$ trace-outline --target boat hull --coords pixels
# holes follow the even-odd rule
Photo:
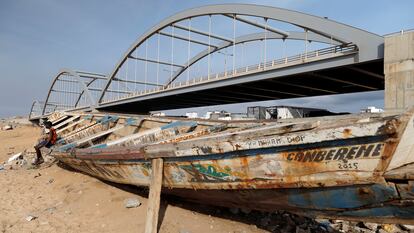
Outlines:
[[[402,177],[399,171],[401,162],[393,170],[393,178],[387,178],[388,166],[400,156],[404,156],[404,161],[411,161],[413,155],[397,151],[406,151],[410,149],[411,128],[406,131],[406,126],[412,127],[413,116],[411,112],[404,115],[370,119],[356,119],[350,123],[344,120],[338,123],[334,122],[321,126],[319,122],[311,122],[299,124],[267,125],[198,137],[193,137],[197,132],[185,134],[180,133],[167,140],[156,141],[166,127],[144,132],[145,138],[151,138],[151,143],[138,145],[119,145],[109,146],[111,141],[94,148],[72,148],[68,150],[63,146],[52,151],[52,155],[69,166],[101,179],[119,183],[141,186],[149,186],[151,177],[151,159],[162,158],[164,163],[163,174],[163,192],[183,197],[187,200],[222,206],[237,207],[267,211],[284,210],[312,217],[323,217],[356,220],[371,220],[376,222],[403,223],[414,224],[414,181]],[[178,132],[176,128],[170,128],[173,132]],[[125,140],[121,138],[114,142]],[[173,134],[164,134],[168,137]]]
[[[172,187],[170,181],[164,181],[163,193],[180,197],[187,201],[226,207],[244,208],[253,210],[268,211],[284,210],[314,218],[334,218],[358,221],[362,219],[376,222],[414,224],[414,199],[401,197],[397,185],[391,182],[379,181],[368,182],[362,178],[360,184],[356,185],[354,181],[329,187],[294,187],[288,188],[280,187],[268,183],[264,184],[259,180],[242,183],[248,185],[231,185],[228,181],[224,182],[213,180],[200,182],[194,179],[191,187],[184,188]],[[101,179],[118,183],[131,184],[141,186],[148,186],[151,169],[150,163],[145,162],[127,161],[121,163],[105,161],[100,163],[77,159],[62,159],[62,161],[76,169]],[[133,172],[146,166],[147,172],[144,180],[141,175]],[[164,167],[168,167],[177,162],[166,161]],[[414,197],[414,188],[405,194]],[[171,176],[167,168],[164,172],[164,177]],[[217,188],[227,186],[226,190]]]

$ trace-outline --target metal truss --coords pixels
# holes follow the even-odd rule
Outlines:
[[[97,90],[92,86],[96,83],[106,81],[107,79],[105,75],[87,72],[70,70],[71,69],[62,69],[57,74],[53,80],[48,92],[46,99],[43,103],[41,115],[44,115],[54,111],[58,111],[86,107],[92,109],[96,107],[97,103],[96,98],[102,92],[102,88]],[[39,104],[38,104],[33,104],[32,109]]]
[[[155,87],[166,91],[176,79],[186,71],[190,73],[189,69],[202,59],[208,57],[208,72],[210,77],[210,56],[232,46],[234,51],[236,45],[254,41],[264,41],[265,45],[267,40],[300,40],[305,42],[305,54],[307,43],[314,41],[332,46],[345,46],[352,44],[356,46],[358,53],[355,57],[355,62],[363,62],[382,58],[383,54],[380,48],[383,44],[383,37],[340,23],[324,18],[279,8],[265,6],[242,4],[226,4],[222,5],[213,5],[196,8],[184,11],[165,19],[138,38],[122,57],[109,76],[101,94],[97,101],[100,103],[128,98],[138,93],[146,93],[152,91],[146,87]],[[226,31],[233,31],[233,37],[211,32],[211,21],[213,17],[227,18],[234,25]],[[145,76],[145,81],[137,81],[136,72],[133,82],[127,77],[131,75],[131,64],[129,68],[129,61],[144,62]],[[178,41],[188,42],[188,51],[180,51],[189,54],[186,62],[178,63],[174,58],[174,44]],[[160,59],[160,37],[165,37],[171,40],[172,53],[169,61]],[[236,37],[236,24],[245,24],[263,31],[259,33],[252,33]],[[149,40],[158,40],[157,49],[158,53],[157,60],[147,57]],[[271,26],[269,21],[281,22],[289,24],[301,29],[301,31],[288,31]],[[208,19],[209,28],[198,28],[191,25],[192,20],[198,19],[203,17]],[[160,69],[165,66],[170,67],[168,80],[163,83],[158,80]],[[118,92],[118,96],[107,98],[116,82],[119,90],[122,84],[125,88],[124,93]],[[148,64],[155,64],[157,68],[157,81],[152,77],[148,77]],[[132,83],[145,85],[144,90],[137,91],[136,88],[129,88],[124,83]],[[205,49],[191,57],[191,46],[204,46]],[[138,49],[145,50],[145,56],[137,56]],[[123,84],[121,83],[120,74],[121,69],[125,71]],[[236,69],[234,60],[235,55],[233,55],[233,73]],[[265,53],[263,63],[267,62]],[[251,20],[252,17],[259,20]]]

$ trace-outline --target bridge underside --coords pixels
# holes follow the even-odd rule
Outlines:
[[[184,91],[175,91],[166,92],[160,95],[150,95],[146,98],[140,97],[122,100],[113,103],[100,105],[97,110],[113,112],[134,113],[147,113],[151,111],[174,109],[226,104],[284,99],[337,94],[383,90],[384,88],[384,69],[383,58],[375,61],[306,72],[291,75],[274,77],[268,77],[264,79],[234,83],[230,83],[221,82],[214,86],[199,87],[198,89],[189,88]]]

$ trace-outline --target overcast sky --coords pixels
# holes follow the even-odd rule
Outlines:
[[[163,19],[180,11],[193,7],[210,4],[237,2],[276,6],[325,17],[382,35],[404,29],[414,28],[414,0],[387,1],[373,0],[322,1],[314,0],[300,1],[274,0],[240,1],[160,0],[143,1],[137,0],[121,0],[117,1],[101,0],[0,0],[0,117],[27,114],[34,99],[44,100],[54,75],[62,68],[69,68],[107,74],[111,72],[115,65],[129,47],[140,35]],[[268,105],[281,103],[315,107],[322,107],[337,111],[355,111],[367,105],[383,106],[383,92],[377,92],[366,94],[354,94],[342,96],[331,96],[266,103]],[[231,106],[230,110],[237,111],[237,107]],[[245,112],[244,108],[237,112]]]

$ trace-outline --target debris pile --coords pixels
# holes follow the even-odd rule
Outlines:
[[[253,223],[260,228],[276,233],[288,232],[303,233],[317,233],[321,232],[338,233],[342,232],[347,233],[361,232],[364,233],[397,233],[414,232],[414,225],[386,224],[382,224],[363,222],[353,222],[341,220],[317,219],[313,219],[293,214],[283,211],[276,211],[272,213],[268,213],[256,211],[248,211],[235,208],[227,209],[233,217],[240,218],[241,221],[248,219],[248,221]]]
[[[26,150],[13,155],[6,161],[2,164],[0,164],[0,170],[14,170],[22,168],[27,169],[31,169],[35,167],[32,164],[36,156],[34,149],[30,149],[32,150]],[[46,153],[43,157],[45,161],[45,164],[50,164],[54,162],[55,162],[55,158],[52,157],[47,154]]]
[[[9,125],[4,125],[2,128],[3,131],[10,130],[12,130],[14,127],[13,126],[8,124]]]
[[[2,125],[2,130],[8,130],[13,129],[20,125],[33,125],[33,123],[28,120],[27,117],[23,116],[15,116],[13,117],[0,119],[0,125]]]

